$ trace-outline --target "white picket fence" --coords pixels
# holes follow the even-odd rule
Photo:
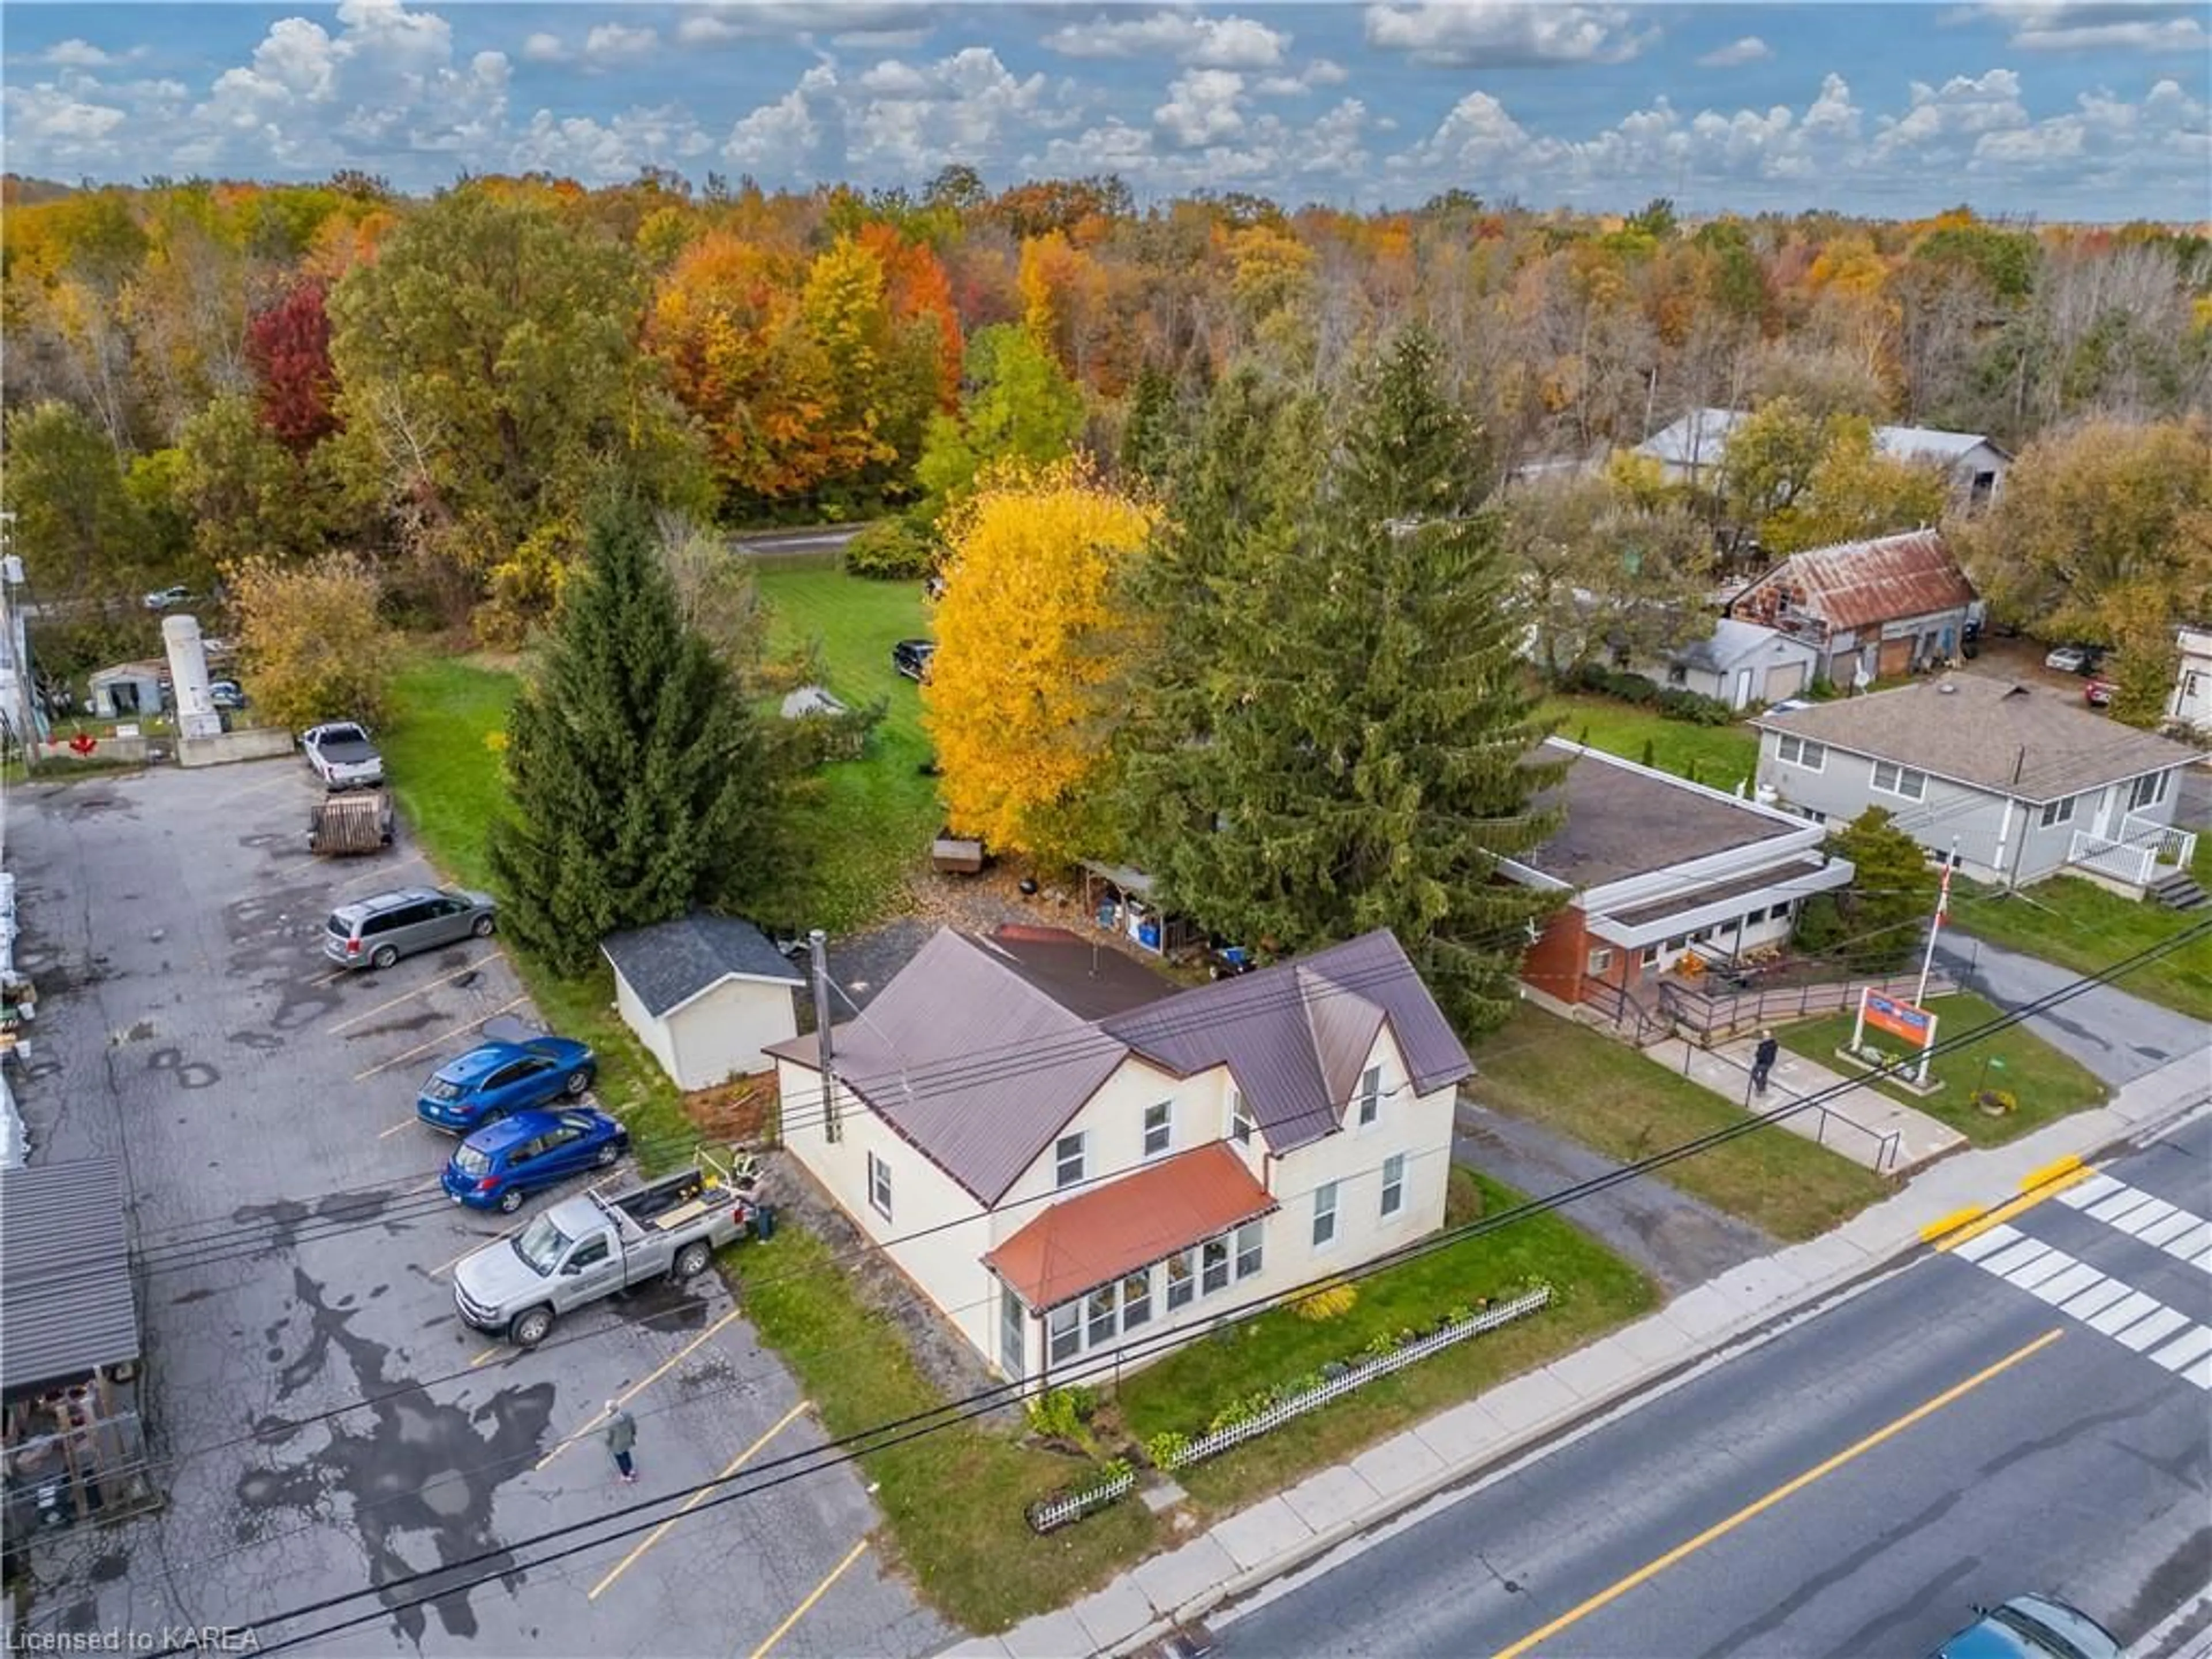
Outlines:
[[[1540,1286],[1517,1297],[1391,1352],[1351,1365],[1345,1372],[1308,1390],[1279,1401],[1254,1417],[1187,1443],[1163,1468],[1180,1468],[1212,1456],[1340,1398],[1367,1382],[1413,1364],[1459,1342],[1539,1310],[1548,1304],[1553,1295],[1549,1286]]]
[[[1030,1506],[1027,1516],[1033,1530],[1042,1534],[1081,1517],[1091,1510],[1117,1501],[1135,1488],[1136,1473],[1133,1470],[1085,1492],[1039,1501]]]

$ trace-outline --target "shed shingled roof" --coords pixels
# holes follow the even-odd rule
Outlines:
[[[803,985],[805,976],[750,921],[696,912],[670,921],[610,935],[602,944],[602,951],[653,1016],[659,1018],[685,1004],[726,978],[735,976]]]
[[[0,1170],[0,1387],[9,1392],[79,1377],[99,1368],[135,1359],[142,1352],[126,1233],[124,1188],[117,1159],[96,1158]]]

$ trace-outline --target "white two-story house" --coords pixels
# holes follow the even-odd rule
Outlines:
[[[857,1017],[832,1028],[829,1099],[815,1037],[775,1044],[786,1147],[999,1373],[1012,1381],[1146,1363],[1225,1313],[1364,1262],[1435,1230],[1443,1219],[1456,1085],[1472,1071],[1468,1057],[1395,937],[1378,931],[1297,961],[1183,990],[1121,956],[1059,929],[1016,927],[981,938],[941,929]]]

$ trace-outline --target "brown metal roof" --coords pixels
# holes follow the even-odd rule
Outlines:
[[[1274,1210],[1275,1202],[1226,1145],[1215,1141],[1046,1208],[983,1259],[1035,1310],[1042,1312]]]
[[[1375,1031],[1387,1022],[1407,1063],[1416,1091],[1424,1093],[1471,1074],[1474,1066],[1409,959],[1389,931],[1379,930],[1291,962],[1201,987],[1104,1023],[1102,1029],[1179,1077],[1228,1067],[1273,1151],[1279,1154],[1312,1142],[1339,1127],[1350,1087]],[[1331,1080],[1349,1073],[1341,1091]]]
[[[1819,618],[1834,629],[1853,629],[1962,608],[1976,599],[1976,592],[1954,561],[1937,530],[1922,529],[1873,539],[1810,550],[1791,556],[1737,596],[1729,607],[1734,616],[1762,611],[1756,598],[1770,592],[1788,592],[1793,611]]]
[[[2048,802],[2111,783],[2187,764],[2197,758],[2194,749],[2093,714],[2071,695],[1961,672],[1888,690],[1759,717],[1752,723],[2027,801]],[[1832,774],[1839,763],[1832,757],[1826,767]]]
[[[1176,983],[1109,945],[1059,927],[1006,924],[995,928],[981,943],[999,952],[1013,972],[1081,1018],[1100,1020],[1158,1000],[1180,988]]]
[[[1126,1048],[1026,980],[999,953],[951,929],[940,929],[869,1004],[865,1017],[833,1026],[834,1063],[839,1077],[896,1130],[986,1206],[994,1205],[1126,1056]],[[811,1035],[770,1045],[767,1052],[811,1066],[817,1063],[816,1041]]]

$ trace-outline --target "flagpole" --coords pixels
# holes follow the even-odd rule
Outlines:
[[[1956,865],[1959,840],[1954,836],[1945,866],[1913,1000],[1915,1007],[1923,1009],[1934,953],[1942,922],[1948,913],[1948,897],[1953,873]],[[1925,1083],[1928,1066],[1926,1050],[1924,1047],[1916,1076],[1918,1082]]]

